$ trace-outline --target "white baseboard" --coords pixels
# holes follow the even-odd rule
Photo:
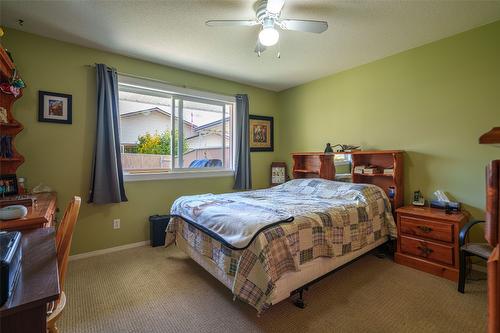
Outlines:
[[[476,264],[472,264],[471,266],[472,270],[474,270],[480,272],[487,273],[487,267],[482,265]]]
[[[144,241],[133,243],[123,245],[104,249],[88,252],[69,256],[69,261],[92,257],[115,252],[124,250],[132,248],[144,246],[148,246],[150,243],[149,239],[148,241]]]

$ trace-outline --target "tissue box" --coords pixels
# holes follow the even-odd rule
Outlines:
[[[430,206],[433,208],[444,209],[445,209],[448,207],[451,211],[457,212],[461,211],[461,204],[458,202],[450,202],[435,200],[431,200]]]

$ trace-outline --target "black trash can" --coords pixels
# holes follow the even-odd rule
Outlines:
[[[154,215],[149,217],[150,227],[150,242],[152,247],[161,246],[165,245],[165,232],[168,225],[170,219],[170,215]]]

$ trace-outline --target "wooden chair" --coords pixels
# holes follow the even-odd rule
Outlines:
[[[473,220],[464,225],[460,231],[459,238],[459,244],[460,248],[459,252],[460,262],[459,273],[458,292],[464,293],[466,275],[467,273],[467,257],[472,256],[476,256],[484,260],[488,260],[492,252],[493,248],[487,243],[466,243],[467,235],[468,237],[469,232],[473,226],[480,223],[484,223],[486,221],[479,221]]]
[[[47,314],[47,328],[49,333],[58,333],[56,322],[62,313],[66,303],[66,297],[64,291],[64,285],[67,268],[70,249],[74,229],[78,216],[81,204],[81,197],[75,196],[70,202],[60,223],[56,235],[56,243],[58,267],[60,289],[61,293],[59,300],[50,304],[49,303]]]

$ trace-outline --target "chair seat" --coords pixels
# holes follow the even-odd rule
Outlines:
[[[469,243],[462,246],[461,249],[468,253],[478,256],[484,259],[488,259],[491,254],[493,250],[493,248],[487,243]]]

